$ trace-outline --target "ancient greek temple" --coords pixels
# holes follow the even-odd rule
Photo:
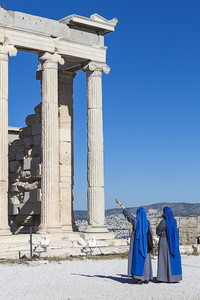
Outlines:
[[[7,236],[7,243],[11,242],[11,237],[18,241],[16,237],[11,236],[11,228],[8,222],[8,214],[13,221],[19,219],[19,214],[27,216],[24,222],[37,223],[37,234],[51,234],[51,238],[59,233],[66,238],[75,230],[73,214],[73,186],[74,166],[73,153],[74,149],[73,140],[73,81],[77,71],[84,71],[87,79],[87,173],[88,189],[87,193],[88,213],[88,225],[84,233],[95,234],[109,240],[111,235],[105,225],[104,220],[105,211],[104,206],[103,133],[102,110],[102,73],[108,74],[110,69],[106,62],[106,54],[107,48],[104,44],[104,35],[108,33],[113,32],[117,23],[117,19],[107,20],[97,14],[93,14],[88,18],[76,15],[71,15],[57,21],[14,11],[7,11],[0,7],[0,162],[1,166],[0,173],[0,236]],[[24,51],[38,54],[38,67],[36,79],[41,82],[41,103],[35,109],[35,115],[29,115],[26,120],[27,127],[23,128],[20,133],[20,139],[14,141],[12,147],[8,151],[8,71],[9,57],[17,55],[18,51]]]

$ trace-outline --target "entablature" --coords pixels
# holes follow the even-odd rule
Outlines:
[[[69,16],[58,21],[48,19],[19,12],[7,11],[0,7],[0,44],[10,44],[15,46],[20,51],[24,51],[36,53],[47,52],[53,53],[55,52],[61,55],[64,59],[81,62],[89,60],[104,62],[106,61],[106,53],[107,47],[105,47],[103,38],[104,34],[114,31],[114,29],[117,23],[117,19],[115,18],[109,21],[105,19],[97,14],[92,15],[90,18],[74,15]]]

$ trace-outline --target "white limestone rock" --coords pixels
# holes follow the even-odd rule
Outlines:
[[[60,165],[60,177],[67,177],[65,176],[69,177],[67,176],[71,177],[71,165]]]
[[[20,204],[19,195],[13,195],[15,196],[9,195],[9,203],[14,204]]]
[[[64,154],[65,153],[71,153],[72,151],[71,146],[72,148],[71,142],[67,142],[66,140],[66,142],[62,141],[63,142],[60,141],[59,145],[60,149],[60,153]]]
[[[72,136],[72,131],[69,129],[64,129],[60,128],[59,131],[59,137],[60,141],[68,142],[71,141],[72,137],[71,134]]]
[[[58,109],[58,113],[59,119],[64,121],[69,120],[69,116],[72,117],[73,117],[72,113],[73,113],[72,107],[69,107],[69,105],[60,105]],[[66,103],[66,99],[67,95],[66,94],[65,96],[65,101]],[[72,96],[70,96],[69,100],[70,102],[70,100]],[[67,94],[68,94],[69,90],[67,90]]]
[[[9,187],[9,193],[12,193],[10,194],[15,193],[19,193],[18,186],[17,188],[17,183],[12,183],[14,184],[10,184]]]
[[[31,164],[32,158],[24,158],[23,163],[23,170],[30,170],[31,168]]]
[[[72,187],[70,183],[68,182],[64,182],[66,181],[62,182],[59,182],[60,191],[62,189],[71,189]]]
[[[19,214],[22,204],[20,203],[21,204],[17,203],[13,204],[15,203],[9,203],[8,210],[9,215],[12,216]]]
[[[37,189],[39,185],[38,182],[39,181],[34,181],[36,182],[30,183],[26,182],[25,185],[24,189],[25,187],[25,191],[28,191],[33,189]]]
[[[22,180],[26,181],[30,180],[31,176],[31,172],[28,170],[26,171],[21,171],[21,174],[20,172]]]
[[[59,164],[62,165],[68,165],[72,163],[72,161],[71,154],[64,153],[60,153],[59,156]]]
[[[26,182],[16,182],[9,185],[9,192],[12,193],[20,193],[24,191],[25,183]]]

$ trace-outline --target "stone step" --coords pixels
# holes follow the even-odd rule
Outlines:
[[[99,249],[101,253],[101,254],[105,255],[112,254],[116,254],[125,253],[129,251],[129,246],[121,246],[117,247],[118,246],[114,247],[105,247],[99,248]]]
[[[127,239],[113,239],[111,240],[108,241],[108,246],[128,246]]]
[[[83,232],[82,234],[81,232],[81,236],[86,240],[87,240],[91,237],[97,238],[95,239],[97,240],[109,240],[114,239],[114,234],[110,232],[104,233],[87,233]]]

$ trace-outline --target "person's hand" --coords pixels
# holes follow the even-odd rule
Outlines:
[[[122,203],[117,200],[119,199],[115,199],[116,203],[120,205],[122,209],[125,209],[125,207]]]
[[[122,204],[117,200],[119,199],[115,199],[116,203],[120,205]]]

